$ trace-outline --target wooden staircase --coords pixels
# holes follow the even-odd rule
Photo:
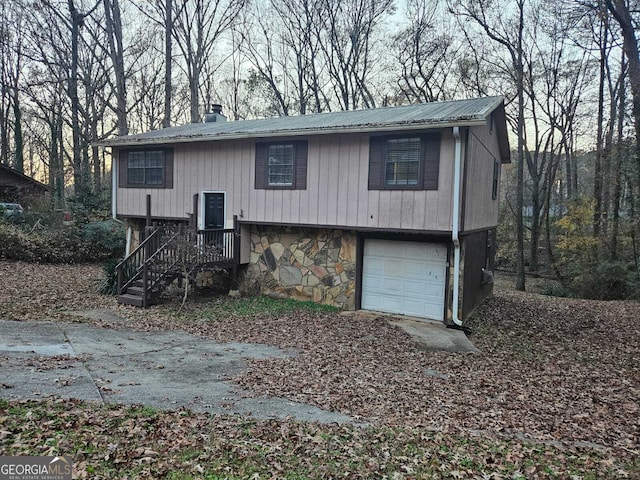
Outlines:
[[[211,268],[232,270],[235,278],[239,259],[239,228],[236,221],[236,227],[232,229],[201,230],[195,231],[169,227],[152,227],[147,230],[147,236],[143,242],[121,262],[116,267],[118,278],[118,290],[117,299],[119,303],[145,308],[154,303],[162,292],[177,279],[182,277],[186,271],[193,276],[202,269]]]
[[[167,272],[167,274],[163,276],[164,280],[161,285],[156,284],[155,286],[148,280],[146,289],[143,279],[136,279],[126,290],[125,293],[119,294],[117,298],[118,303],[131,305],[145,308],[154,303],[158,295],[166,288],[177,278],[181,275],[177,272]],[[145,301],[145,295],[146,297],[146,304]]]

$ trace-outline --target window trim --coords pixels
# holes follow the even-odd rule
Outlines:
[[[395,190],[399,189],[403,190],[410,189],[422,189],[423,180],[424,148],[424,141],[420,135],[405,135],[399,136],[389,137],[385,139],[382,175],[382,182],[385,188],[391,190]],[[408,161],[390,161],[390,142],[401,140],[405,140],[409,141],[415,139],[419,140],[418,165],[417,175],[415,184],[405,183],[407,184],[395,183],[389,183],[388,172],[388,166],[391,162],[395,164],[402,163],[411,163]]]
[[[308,140],[292,140],[285,140],[256,142],[255,147],[255,178],[254,189],[261,190],[306,190],[307,186]],[[283,145],[290,145],[293,149],[292,158],[293,162],[292,167],[292,184],[269,184],[269,169],[268,160],[270,147]]]
[[[266,173],[266,185],[273,188],[287,188],[295,186],[296,150],[294,143],[275,143],[273,144],[269,144],[267,148]],[[279,175],[283,176],[286,174],[276,174],[271,172],[271,167],[288,167],[289,163],[281,163],[273,166],[270,161],[272,157],[271,150],[281,146],[285,151],[290,148],[290,165],[291,169],[290,178],[290,182],[282,183],[271,183],[272,175]]]
[[[492,200],[496,200],[498,196],[499,185],[500,171],[500,162],[494,158],[493,172],[492,181]]]
[[[152,148],[154,147],[142,147],[138,148],[124,149],[118,152],[118,188],[151,189],[173,189],[173,149],[164,147]],[[130,183],[129,178],[129,153],[136,152],[157,152],[162,151],[164,154],[162,169],[162,183],[156,184],[134,183]],[[147,167],[141,167],[146,170]],[[152,168],[160,168],[158,167],[149,167]]]
[[[414,132],[409,131],[391,135],[370,135],[369,140],[369,167],[368,190],[418,190],[437,191],[439,187],[441,132],[437,130]],[[389,147],[389,140],[402,139],[410,139],[413,138],[420,138],[420,162],[418,170],[418,180],[416,185],[399,185],[387,184],[386,171]]]

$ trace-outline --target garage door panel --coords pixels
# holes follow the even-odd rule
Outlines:
[[[438,304],[439,305],[433,304],[425,304],[425,311],[426,313],[425,318],[441,320],[443,319],[443,306]]]
[[[384,263],[384,276],[391,276],[401,278],[404,276],[404,264],[402,261],[392,260],[386,260]]]
[[[426,274],[427,279],[434,281],[439,283],[444,281],[446,276],[446,267],[442,266],[428,265],[426,269],[427,273]]]
[[[384,292],[384,282],[383,278],[375,277],[363,276],[363,281],[362,288],[363,292],[367,292],[371,294],[376,294]]]
[[[374,275],[380,275],[384,274],[384,270],[385,260],[381,258],[377,257],[371,257],[368,266],[368,270],[369,274]]]
[[[404,313],[406,315],[418,317],[424,317],[425,308],[423,304],[419,302],[406,302],[403,307]]]
[[[362,308],[442,320],[444,312],[447,249],[446,245],[421,242],[409,242],[371,239],[365,241],[361,300]]]
[[[427,254],[426,259],[435,263],[439,263],[446,262],[447,254],[447,250],[446,246],[439,245],[434,248],[428,251]]]
[[[425,293],[425,284],[422,282],[418,282],[405,280],[403,283],[403,295],[408,296],[416,296],[416,298],[422,298]]]
[[[384,278],[384,287],[383,291],[392,294],[401,294],[404,289],[404,281],[400,278]]]
[[[440,301],[444,299],[444,293],[443,289],[441,285],[433,284],[427,284],[424,292],[427,299],[432,299]]]
[[[428,276],[428,265],[423,262],[418,262],[414,260],[404,262],[403,268],[404,266],[405,277],[410,278],[417,278],[422,279]]]

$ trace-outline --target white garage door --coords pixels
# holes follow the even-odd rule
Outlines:
[[[427,243],[366,239],[364,251],[361,306],[364,309],[395,313],[437,320],[443,320],[446,276],[447,245]]]

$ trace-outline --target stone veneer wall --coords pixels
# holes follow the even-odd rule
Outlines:
[[[245,282],[263,293],[280,295],[301,300],[312,300],[317,303],[329,304],[344,309],[351,310],[355,309],[356,247],[357,242],[355,232],[336,229],[295,228],[271,226],[255,226],[251,226],[251,257],[245,276]]]

